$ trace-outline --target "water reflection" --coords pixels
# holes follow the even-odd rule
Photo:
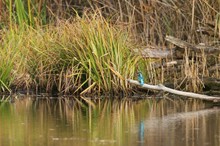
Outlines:
[[[219,122],[220,110],[217,108],[213,108],[209,105],[197,100],[177,100],[173,101],[169,100],[146,100],[132,101],[131,99],[117,100],[97,100],[93,101],[60,99],[56,100],[37,100],[30,98],[26,98],[22,100],[17,100],[13,103],[4,102],[0,103],[0,146],[20,146],[27,145],[36,146],[40,145],[47,146],[62,146],[76,145],[83,146],[92,146],[103,145],[114,146],[125,145],[140,146],[147,145],[162,146],[167,145],[171,146],[204,145],[208,145],[212,146],[220,144],[219,130],[220,130]]]

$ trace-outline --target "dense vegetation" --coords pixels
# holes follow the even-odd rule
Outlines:
[[[156,83],[164,81],[164,74],[163,70],[152,67],[150,62],[158,60],[146,59],[137,54],[134,54],[133,49],[139,49],[149,46],[160,46],[163,48],[168,46],[164,39],[165,35],[172,35],[192,43],[209,43],[217,40],[220,32],[220,1],[215,2],[211,0],[163,1],[148,1],[116,0],[110,1],[104,0],[67,0],[59,1],[43,0],[39,1],[31,0],[4,0],[0,2],[1,25],[0,72],[0,92],[9,92],[20,89],[30,91],[37,91],[50,92],[55,91],[66,94],[82,93],[99,93],[103,94],[125,92],[130,91],[130,86],[126,83],[125,79],[130,78],[136,78],[136,74],[137,70],[141,70],[144,74],[146,82]],[[205,36],[196,30],[207,27],[214,37]],[[187,76],[190,83],[192,78],[197,78],[199,72],[195,72],[191,76]],[[199,86],[203,83],[199,81],[190,85]],[[184,72],[180,78],[186,79]],[[216,60],[216,64],[220,63],[217,55]],[[170,78],[177,78],[175,75]],[[196,87],[192,89],[198,91]],[[219,77],[217,73],[214,74]],[[195,65],[195,63],[189,65]]]

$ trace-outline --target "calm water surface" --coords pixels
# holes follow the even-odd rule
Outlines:
[[[0,146],[104,146],[164,146],[220,146],[220,108],[213,107],[200,101],[192,100],[182,101],[184,100],[162,100],[158,101],[154,100],[146,100],[132,101],[128,99],[124,100],[104,100],[88,101],[60,99],[58,100],[35,100],[30,98],[26,98],[21,100],[17,100],[13,103],[3,102],[0,103]]]

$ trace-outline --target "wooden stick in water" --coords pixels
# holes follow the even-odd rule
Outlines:
[[[129,83],[141,86],[142,88],[145,88],[154,90],[158,90],[167,92],[178,95],[194,98],[210,101],[216,102],[220,102],[220,97],[209,96],[207,95],[199,94],[191,92],[180,91],[178,90],[173,89],[166,87],[163,85],[162,84],[156,85],[143,84],[142,87],[138,81],[130,79],[127,79],[127,80]]]

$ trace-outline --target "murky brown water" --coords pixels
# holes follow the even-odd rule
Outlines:
[[[220,109],[211,107],[201,101],[191,100],[186,101],[178,100],[174,101],[168,100],[162,100],[158,101],[152,100],[143,100],[134,102],[130,100],[114,100],[96,101],[92,103],[88,101],[90,104],[84,102],[60,99],[61,100],[35,100],[28,98],[21,100],[17,100],[13,103],[4,102],[0,104],[0,146],[87,146],[101,146],[103,145],[112,146],[192,146],[196,145],[203,146],[216,146],[220,145]]]

